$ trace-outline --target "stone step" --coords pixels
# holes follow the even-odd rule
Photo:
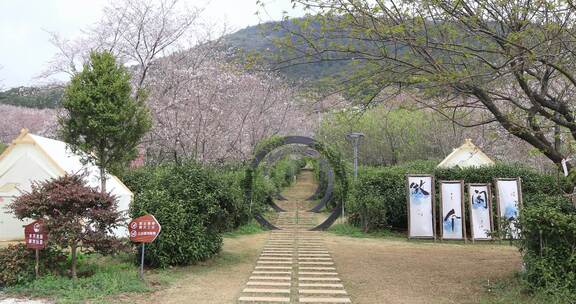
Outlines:
[[[340,279],[335,277],[328,277],[330,278],[322,277],[299,277],[298,280],[301,281],[340,281]]]
[[[245,293],[277,293],[290,294],[290,289],[282,289],[266,288],[268,289],[260,288],[246,288],[242,291]]]
[[[291,253],[263,253],[259,256],[266,257],[291,257],[294,255]]]
[[[293,268],[290,266],[256,266],[255,269],[266,269],[283,270],[290,270]]]
[[[309,297],[300,297],[299,299],[299,303],[351,303],[351,300],[348,298],[332,298],[334,297],[329,298]]]
[[[258,303],[260,302],[279,303],[288,303],[290,302],[290,298],[282,297],[240,297],[238,300],[241,302],[254,302]]]
[[[256,274],[263,274],[274,275],[283,274],[290,275],[291,273],[292,272],[282,271],[254,271],[251,273]]]
[[[337,283],[332,284],[330,283],[299,283],[298,286],[301,287],[312,287],[331,288],[343,288],[343,284]]]
[[[328,294],[341,295],[345,295],[347,294],[345,290],[338,289],[334,290],[330,289],[299,289],[299,293],[302,294],[319,294],[324,295]]]
[[[332,262],[325,262],[319,261],[321,262],[305,261],[300,261],[299,264],[302,265],[334,265],[334,263]]]
[[[289,276],[285,277],[287,276],[250,276],[249,279],[252,280],[276,280],[274,281],[281,280],[279,281],[286,280],[291,280],[291,277]]]
[[[328,260],[332,260],[332,258],[328,257],[298,257],[299,260],[326,260],[324,261]]]
[[[286,287],[290,287],[292,283],[288,282],[270,282],[254,281],[250,281],[246,283],[249,286],[267,286]],[[329,284],[324,284],[327,285],[331,285]],[[310,284],[308,285],[312,285],[314,284]],[[301,286],[303,285],[301,284],[300,284]],[[302,286],[305,287],[307,286]],[[323,286],[318,286],[321,287]]]
[[[257,264],[284,264],[290,265],[294,262],[290,261],[270,261],[266,260],[260,261],[261,260],[257,261]],[[318,262],[321,263],[323,262]]]
[[[300,272],[297,274],[302,275],[333,275],[335,276],[339,274],[335,272]]]
[[[334,267],[299,267],[299,270],[313,270],[320,271],[318,270],[327,271],[331,271],[331,270],[335,271],[337,269]]]
[[[298,253],[298,256],[301,257],[330,257],[330,254],[326,253]]]
[[[277,257],[271,256],[273,257],[264,256],[262,257],[260,257],[259,260],[270,260],[287,261],[292,261],[292,258],[290,257]]]

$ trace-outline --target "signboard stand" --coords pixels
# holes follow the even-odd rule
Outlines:
[[[26,248],[35,250],[35,277],[38,279],[40,275],[39,271],[39,267],[40,249],[44,249],[46,247],[48,238],[47,233],[41,220],[37,220],[25,226],[24,227],[25,238]]]
[[[141,243],[141,255],[140,260],[141,263],[139,273],[140,280],[144,280],[144,268],[145,246],[146,243],[150,243],[154,241],[160,233],[161,229],[160,223],[157,221],[153,215],[146,215],[134,219],[130,222],[128,226],[129,230],[129,237],[132,242]]]
[[[35,276],[37,280],[39,277],[39,249],[35,249]]]
[[[141,280],[144,281],[144,263],[145,247],[145,243],[142,243],[141,246],[141,262],[139,275]]]

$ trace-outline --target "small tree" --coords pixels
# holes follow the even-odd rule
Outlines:
[[[96,189],[87,186],[82,176],[74,175],[67,175],[33,185],[31,191],[19,196],[8,208],[20,219],[42,219],[49,233],[49,241],[63,247],[69,247],[71,254],[71,275],[76,280],[77,251],[79,247],[88,247],[102,253],[109,253],[116,241],[112,235],[113,229],[117,227],[120,219],[120,214],[117,210],[116,199],[109,194],[101,193]]]
[[[141,138],[151,128],[151,118],[142,98],[134,98],[131,94],[130,75],[124,67],[117,64],[113,55],[107,52],[92,52],[90,56],[90,62],[84,65],[83,71],[75,75],[66,89],[63,100],[63,107],[67,110],[67,114],[60,119],[61,135],[74,151],[83,151],[89,153],[82,153],[84,160],[94,162],[100,169],[101,191],[106,193],[106,169],[122,167],[137,156],[137,146]]]

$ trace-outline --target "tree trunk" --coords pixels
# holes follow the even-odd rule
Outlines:
[[[101,193],[104,194],[106,193],[106,174],[105,169],[101,164],[99,168],[100,170],[100,175],[101,189]]]
[[[71,246],[71,271],[72,279],[76,280],[77,278],[77,270],[76,272],[77,264],[77,243],[73,243]]]

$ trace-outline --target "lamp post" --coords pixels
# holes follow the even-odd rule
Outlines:
[[[356,180],[358,173],[358,146],[362,137],[366,136],[362,133],[360,132],[352,132],[347,134],[346,133],[346,138],[350,141],[351,141],[353,145],[354,163],[354,180]],[[342,209],[342,217],[344,220],[344,204],[343,202]]]

